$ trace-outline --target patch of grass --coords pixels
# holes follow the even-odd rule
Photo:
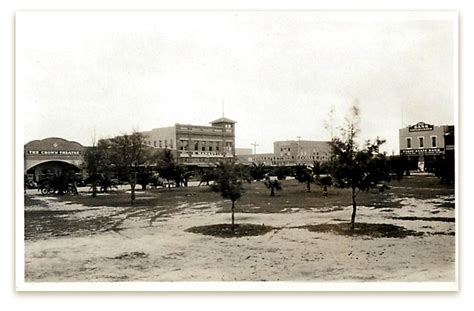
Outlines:
[[[371,223],[356,223],[354,228],[352,231],[350,223],[336,223],[334,224],[324,224],[303,226],[302,228],[305,228],[312,232],[332,233],[340,235],[358,237],[356,236],[361,236],[375,238],[404,238],[408,236],[419,236],[423,234],[412,230],[409,230],[401,226],[389,224]]]
[[[148,256],[149,255],[143,252],[126,252],[114,257],[110,257],[109,259],[132,259],[143,258],[147,258]]]
[[[51,237],[76,236],[92,235],[98,232],[110,230],[111,229],[118,230],[113,227],[115,223],[111,217],[103,216],[99,216],[87,218],[76,219],[68,217],[79,211],[50,211],[25,211],[25,226],[24,228],[25,240],[47,239]]]
[[[103,206],[116,207],[152,207],[168,205],[174,205],[178,202],[188,203],[191,204],[205,201],[208,202],[215,202],[221,200],[219,193],[212,192],[208,187],[177,187],[179,188],[155,189],[150,189],[143,191],[139,190],[136,194],[136,199],[133,205],[131,203],[130,194],[123,191],[116,191],[107,195],[99,195],[96,197],[92,197],[91,194],[83,194],[76,196],[57,196],[58,200],[64,202],[74,204],[79,204],[91,207]]]
[[[261,181],[244,185],[244,195],[236,202],[235,211],[241,213],[283,213],[289,209],[297,208],[302,210],[309,209],[325,211],[330,207],[344,207],[351,204],[351,189],[338,189],[333,187],[329,188],[327,197],[323,196],[322,188],[312,184],[311,192],[307,192],[304,184],[294,180],[282,180],[282,191],[278,191],[278,196],[270,197],[270,192]],[[395,180],[388,184],[391,188],[382,193],[376,192],[361,192],[357,198],[357,205],[383,209],[390,208],[401,208],[401,198],[410,197],[421,199],[428,199],[440,195],[451,195],[455,192],[452,188],[440,184],[437,178],[429,176],[406,177],[399,182]],[[191,204],[199,202],[223,202],[218,204],[219,212],[229,212],[231,204],[221,198],[219,194],[211,191],[208,187],[182,187],[167,189],[150,189],[137,192],[137,199],[132,207],[176,206],[177,202]],[[131,207],[130,194],[123,191],[118,191],[107,195],[98,196],[94,198],[90,195],[68,196],[58,196],[58,200],[88,206]]]
[[[393,219],[401,220],[418,221],[416,220],[425,221],[430,221],[449,222],[455,222],[455,218],[453,217],[425,217],[407,216],[401,216],[397,217],[390,217]]]
[[[25,206],[35,206],[46,207],[48,206],[44,201],[36,199],[36,198],[31,195],[25,195],[24,198],[24,202]]]
[[[214,225],[211,225],[192,227],[185,231],[188,232],[196,233],[218,237],[223,238],[229,238],[251,236],[256,236],[263,235],[273,230],[275,228],[268,226],[263,225],[247,224],[238,224],[234,225],[234,230],[232,230],[230,224],[218,224]]]
[[[25,195],[25,206],[55,206],[56,202],[78,204],[88,207],[115,207],[111,209],[97,209],[97,213],[92,212],[83,217],[82,214],[75,215],[77,211],[51,211],[46,208],[35,208],[31,211],[25,210],[25,239],[47,239],[51,237],[68,236],[79,236],[90,235],[101,232],[122,230],[125,222],[131,218],[144,221],[151,226],[156,222],[163,221],[177,213],[184,213],[189,209],[195,211],[201,209],[206,210],[212,207],[212,211],[229,213],[231,208],[231,202],[223,199],[218,193],[213,192],[207,187],[183,187],[167,189],[149,189],[137,192],[137,200],[131,205],[130,194],[122,190],[115,191],[107,195],[100,195],[94,198],[89,194],[82,194],[75,196],[55,196],[56,200],[49,203],[43,200],[39,200],[33,195]],[[278,197],[269,197],[269,191],[262,182],[256,182],[244,185],[244,194],[235,204],[235,213],[279,213],[298,212],[310,210],[316,213],[333,212],[351,205],[351,189],[339,189],[331,187],[328,196],[324,197],[320,187],[312,185],[311,192],[307,192],[305,185],[295,180],[282,180],[283,191],[278,192]],[[358,206],[376,207],[378,212],[388,212],[392,209],[402,207],[400,202],[402,198],[411,197],[418,199],[433,199],[446,196],[453,197],[454,191],[452,187],[439,184],[438,178],[427,176],[412,176],[399,182],[393,181],[389,184],[391,188],[382,193],[374,192],[361,192],[357,198]],[[438,200],[434,204],[447,204],[438,208],[446,207],[450,203],[454,204],[454,199],[447,199],[445,203]],[[401,220],[410,220],[443,221],[438,218],[412,219],[405,218]],[[446,221],[455,221],[451,219]]]
[[[453,202],[444,202],[439,204],[436,206],[443,208],[447,208],[451,209],[455,208],[455,203]]]
[[[435,235],[449,235],[454,236],[455,234],[455,232],[434,232],[430,234]]]

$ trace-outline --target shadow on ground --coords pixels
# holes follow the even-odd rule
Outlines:
[[[256,236],[263,235],[273,230],[275,228],[268,226],[263,225],[247,224],[238,224],[234,225],[234,229],[232,231],[232,226],[229,224],[214,224],[216,225],[211,225],[192,227],[186,230],[187,232],[198,233],[206,235],[214,236],[222,238],[229,238],[251,236]]]
[[[305,228],[312,232],[334,233],[335,234],[347,236],[361,236],[375,238],[404,238],[408,236],[420,236],[424,234],[413,230],[409,230],[401,226],[391,224],[375,223],[356,223],[355,228],[351,229],[351,223],[336,223],[334,224],[324,224],[303,226],[302,228]]]

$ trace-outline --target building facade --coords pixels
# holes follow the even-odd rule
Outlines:
[[[80,143],[56,137],[52,137],[41,140],[33,140],[24,145],[24,173],[37,182],[44,177],[61,174],[63,170],[79,172],[84,161],[84,154],[85,148]]]
[[[421,172],[425,170],[425,162],[433,160],[437,157],[452,153],[454,153],[454,125],[445,125],[437,126],[423,122],[419,122],[416,124],[405,128],[399,129],[399,140],[400,154],[406,156],[410,159],[416,159],[418,162],[418,168]]]
[[[253,154],[253,152],[252,148],[236,148],[235,151],[236,156],[241,155],[248,155]]]
[[[142,132],[146,137],[146,141],[149,146],[160,149],[168,149],[173,151],[178,162],[188,165],[208,166],[223,161],[229,161],[234,159],[235,155],[235,121],[223,117],[210,122],[211,126],[184,124],[176,124],[170,127],[156,128],[150,131]]]
[[[302,164],[303,165],[312,165],[315,161],[320,162],[328,161],[330,159],[331,151],[331,147],[329,142],[325,141],[297,140],[288,140],[286,141],[275,141],[273,145],[273,153],[238,155],[238,158],[241,163],[262,163],[271,166],[289,166]]]

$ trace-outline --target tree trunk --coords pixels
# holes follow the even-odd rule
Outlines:
[[[324,185],[323,188],[323,196],[327,196],[328,195],[327,190],[327,185]]]
[[[273,185],[271,188],[271,191],[270,196],[275,196],[274,189]]]
[[[234,231],[234,205],[235,201],[233,199],[232,201],[231,216],[231,230]]]
[[[356,200],[355,188],[352,188],[352,205],[353,207],[351,219],[351,230],[353,230],[355,226],[356,210],[357,206],[356,205]]]
[[[135,198],[136,198],[135,193],[135,184],[133,183],[131,183],[131,204],[133,205]]]
[[[97,195],[97,185],[96,181],[93,181],[92,186],[92,197],[96,197]]]
[[[131,203],[133,206],[134,202],[135,198],[136,198],[135,194],[136,180],[137,173],[135,172],[133,173],[132,174],[132,178],[130,183],[131,187]]]
[[[307,182],[307,191],[310,192],[311,191],[310,187],[310,183],[312,182],[308,181]]]

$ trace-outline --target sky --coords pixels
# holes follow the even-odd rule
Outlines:
[[[257,142],[257,153],[272,152],[274,140],[330,140],[331,132],[336,136],[351,105],[358,102],[361,113],[360,141],[380,137],[387,140],[383,151],[398,153],[398,129],[422,121],[437,125],[454,123],[456,119],[457,93],[456,23],[451,15],[419,13],[365,13],[298,11],[237,11],[85,12],[19,12],[16,17],[16,99],[17,115],[23,123],[24,142],[51,137],[60,137],[90,146],[97,139],[181,123],[205,125],[223,115],[236,121],[236,148],[252,148],[252,143]]]

